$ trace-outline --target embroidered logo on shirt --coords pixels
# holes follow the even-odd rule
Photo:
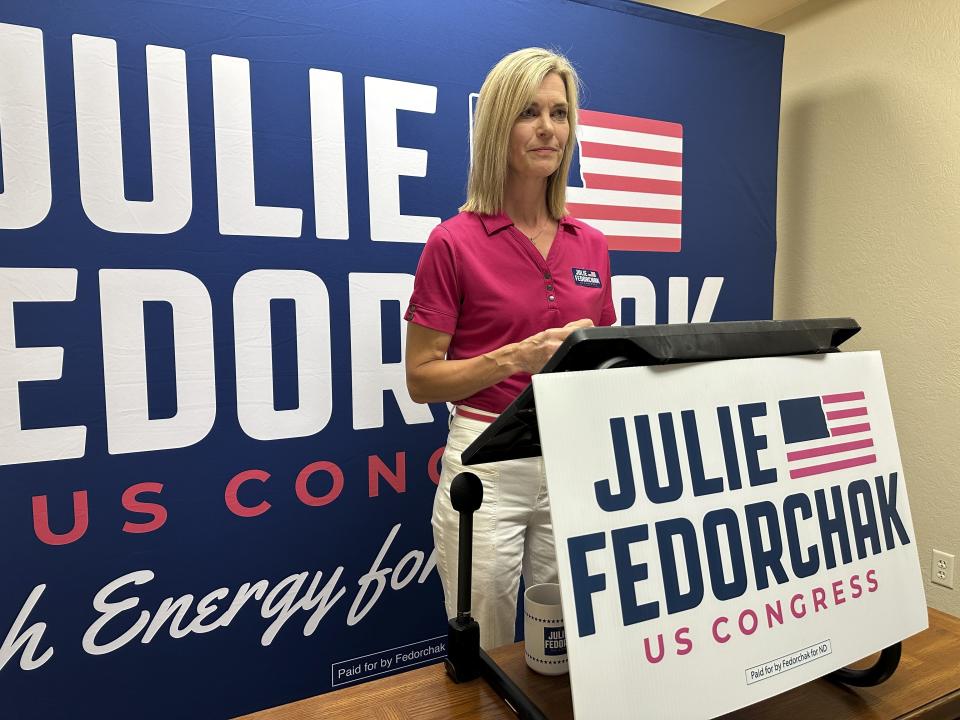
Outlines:
[[[586,287],[597,288],[601,288],[601,281],[598,272],[594,270],[578,268],[572,268],[573,279],[576,284]]]

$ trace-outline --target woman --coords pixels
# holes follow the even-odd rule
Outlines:
[[[407,314],[406,373],[408,390],[415,402],[455,402],[433,515],[438,570],[443,584],[448,617],[456,615],[458,515],[450,505],[449,482],[461,471],[460,454],[526,386],[573,329],[614,323],[607,245],[602,233],[564,214],[566,181],[574,147],[577,110],[577,75],[565,58],[536,47],[507,54],[489,73],[480,90],[467,198],[458,215],[434,228],[424,248]],[[513,642],[520,571],[528,586],[558,579],[542,457],[469,467],[483,481],[483,504],[474,517],[472,614],[479,623],[483,648]]]

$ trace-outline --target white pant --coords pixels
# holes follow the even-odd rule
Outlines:
[[[456,615],[459,514],[452,507],[449,495],[452,478],[466,470],[476,474],[483,484],[483,502],[474,515],[471,614],[479,622],[481,647],[488,649],[514,642],[517,599],[521,570],[526,585],[557,581],[555,548],[542,457],[470,466],[460,465],[461,452],[490,424],[456,414],[452,419],[442,462],[442,472],[434,504],[432,521],[437,557],[437,568],[443,585],[448,618]]]

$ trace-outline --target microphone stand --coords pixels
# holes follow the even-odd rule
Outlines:
[[[447,656],[445,663],[447,673],[457,684],[482,676],[522,720],[547,720],[546,716],[480,646],[479,624],[471,615],[473,513],[481,506],[483,494],[482,483],[474,473],[464,472],[457,475],[451,483],[450,494],[453,507],[460,515],[459,536],[457,603],[457,615],[448,620]]]

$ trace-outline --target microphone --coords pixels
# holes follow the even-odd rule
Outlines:
[[[459,531],[458,583],[457,618],[469,618],[471,606],[473,515],[473,513],[481,506],[483,494],[482,483],[474,473],[464,472],[457,475],[451,483],[450,496],[453,508],[460,514]]]
[[[482,483],[476,475],[470,472],[464,472],[457,475],[451,483],[450,496],[453,508],[460,514],[459,533],[457,616],[448,619],[447,652],[445,667],[448,674],[456,683],[472,680],[482,675],[496,692],[517,714],[521,720],[548,720],[540,709],[480,646],[480,626],[470,615],[472,555],[473,513],[481,506],[483,495]]]
[[[447,673],[458,683],[473,679],[480,675],[479,625],[470,615],[471,595],[473,515],[482,503],[483,493],[482,483],[474,473],[462,472],[453,479],[450,489],[452,507],[460,514],[459,536],[457,603],[457,616],[448,620],[448,636],[446,666]]]

